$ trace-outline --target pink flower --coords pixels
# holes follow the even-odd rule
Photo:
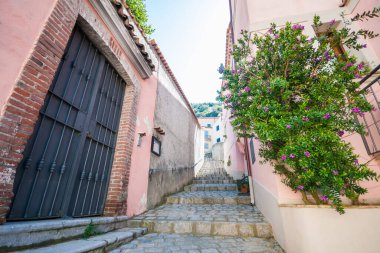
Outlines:
[[[336,175],[340,174],[339,173],[337,170],[333,170],[333,174]]]
[[[359,165],[359,161],[356,159],[355,161],[354,159],[354,164],[357,165]]]
[[[288,129],[290,129],[292,127],[289,123],[286,127]]]
[[[288,156],[285,155],[281,156],[282,161],[283,160],[286,160],[288,158],[286,157]]]
[[[350,67],[353,66],[353,63],[349,62],[344,66],[346,67],[343,67],[343,70],[345,70]]]
[[[330,118],[332,116],[328,113],[324,115],[323,118],[326,119]]]
[[[251,90],[249,87],[245,87],[244,89],[247,93],[248,92]]]
[[[352,107],[352,112],[355,113],[360,113],[361,111],[361,109],[357,107],[353,108]]]
[[[336,21],[334,18],[333,20],[332,20],[329,22],[330,26],[334,25]]]
[[[263,110],[266,112],[269,110],[268,107],[264,107]]]
[[[340,130],[340,131],[337,132],[338,136],[342,137],[343,136],[345,132]]]
[[[309,121],[310,119],[306,117],[303,117],[302,120],[305,121]]]
[[[294,154],[290,154],[289,157],[291,158],[295,158],[295,155]]]
[[[310,169],[306,168],[303,168],[304,171],[308,171]]]
[[[359,63],[361,64],[358,64],[357,68],[359,69],[363,69],[364,67],[364,63]]]
[[[362,78],[362,76],[356,73],[354,74],[355,78],[358,78],[356,79]]]
[[[304,28],[304,26],[299,24],[296,24],[292,26],[291,29],[296,30],[296,29],[300,29],[303,30]]]
[[[321,197],[320,195],[320,200],[325,202],[328,201],[328,197],[326,195],[322,195]]]
[[[363,48],[367,48],[367,44],[363,44],[362,46]]]
[[[373,107],[372,111],[375,112],[378,110],[377,108]]]
[[[297,185],[297,189],[302,190],[304,189],[304,186],[303,185],[299,185],[298,187]]]
[[[306,157],[310,157],[311,153],[307,151],[305,151],[304,154]]]

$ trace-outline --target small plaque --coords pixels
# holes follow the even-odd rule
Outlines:
[[[152,138],[151,152],[156,155],[159,156],[161,155],[161,141],[159,141],[154,135]]]

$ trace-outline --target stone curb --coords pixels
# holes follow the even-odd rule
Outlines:
[[[102,235],[92,237],[88,239],[82,239],[71,241],[61,243],[45,247],[22,251],[18,252],[45,253],[56,252],[63,253],[61,252],[70,253],[93,252],[107,252],[120,246],[121,245],[129,242],[136,238],[146,234],[147,229],[143,228],[133,228],[135,229],[124,228],[116,231],[107,233]]]

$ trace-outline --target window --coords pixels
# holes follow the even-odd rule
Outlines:
[[[205,131],[204,133],[204,137],[207,138],[209,134],[208,131]]]
[[[254,164],[256,159],[255,156],[254,149],[253,138],[251,138],[250,141],[250,149],[251,163]]]
[[[205,149],[208,149],[209,148],[209,144],[207,143],[205,143],[204,146]]]
[[[210,128],[211,128],[211,124],[207,124],[207,127]]]
[[[219,143],[220,142],[220,138],[217,138],[217,142]]]
[[[220,128],[218,124],[216,127],[216,131],[219,131]]]

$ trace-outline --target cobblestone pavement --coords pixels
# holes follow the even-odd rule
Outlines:
[[[167,234],[161,234],[153,233],[137,239],[119,248],[118,250],[112,251],[112,253],[120,252],[125,253],[146,253],[151,252],[170,253],[168,252],[177,253],[283,253],[283,252],[274,239],[250,238],[243,238],[220,236],[199,236],[189,235]]]

